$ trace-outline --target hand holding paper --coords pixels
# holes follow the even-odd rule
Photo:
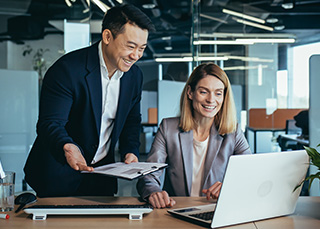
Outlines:
[[[140,162],[127,164],[122,162],[116,162],[118,163],[114,163],[94,168],[94,172],[81,171],[84,173],[98,173],[119,178],[121,178],[131,180],[148,174],[164,168],[168,165],[164,163],[156,163]]]

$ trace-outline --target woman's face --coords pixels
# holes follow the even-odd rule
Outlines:
[[[204,78],[200,80],[196,86],[195,91],[191,91],[190,85],[187,92],[188,94],[188,99],[192,100],[192,104],[194,111],[194,116],[196,119],[200,119],[204,118],[213,119],[215,115],[219,112],[223,103],[224,97],[224,91],[225,87],[222,81],[216,77],[211,75],[209,75]]]

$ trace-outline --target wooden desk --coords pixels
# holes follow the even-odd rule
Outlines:
[[[49,215],[47,219],[43,221],[35,221],[31,219],[31,215],[27,215],[22,211],[16,214],[12,211],[7,214],[11,215],[9,220],[0,219],[0,229],[42,228],[61,229],[104,228],[146,228],[150,229],[165,228],[204,228],[176,218],[167,213],[167,209],[156,209],[152,212],[145,215],[142,220],[129,220],[127,216],[55,216]],[[290,216],[271,219],[257,222],[238,225],[225,228],[246,229],[280,228],[283,229],[306,229],[319,228],[320,222],[320,197],[300,197],[295,214]],[[133,197],[69,197],[67,198],[40,198],[36,204],[89,204],[106,203],[119,204],[123,203],[130,204],[140,203],[137,198]],[[204,197],[176,197],[177,204],[174,207],[181,207],[195,205],[208,204]]]
[[[43,221],[36,221],[32,220],[31,215],[27,215],[22,211],[16,214],[13,211],[8,213],[11,219],[5,220],[0,219],[0,228],[2,229],[11,228],[9,229],[34,228],[67,229],[80,229],[101,228],[105,229],[108,228],[112,229],[125,228],[145,228],[149,229],[166,228],[166,229],[173,228],[204,228],[202,227],[176,218],[167,213],[167,209],[154,209],[152,213],[144,214],[142,220],[129,220],[127,215],[113,216],[109,215],[93,216],[58,216],[48,215],[47,219]],[[101,204],[105,203],[116,204],[138,204],[142,203],[135,197],[69,197],[67,198],[39,198],[37,204],[95,204],[99,203]],[[196,205],[208,204],[205,198],[197,198],[179,197],[174,199],[178,202],[174,207],[180,207]],[[235,228],[239,229],[255,229],[253,223],[248,223]]]
[[[285,131],[285,129],[281,128],[273,128],[261,127],[263,128],[255,127],[247,127],[247,130],[249,130],[253,132],[254,136],[253,135],[254,141],[254,145],[253,149],[254,147],[253,153],[256,153],[257,151],[257,132],[272,132],[274,134],[276,132]]]
[[[280,217],[262,221],[258,221],[254,223],[258,229],[292,229],[320,229],[320,197],[299,197],[295,213],[292,215],[284,217]]]

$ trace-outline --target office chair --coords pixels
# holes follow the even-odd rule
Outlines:
[[[277,141],[281,149],[281,151],[293,150],[297,150],[301,148],[301,145],[295,141],[288,140],[281,137],[281,135],[279,135],[277,139]],[[295,123],[296,121],[292,119],[293,120],[289,119],[291,120],[286,120],[286,123],[285,134],[290,134],[299,136],[302,132],[302,129],[296,126]]]
[[[291,120],[286,120],[286,126],[285,130],[286,134],[293,134],[300,135],[302,132],[302,130],[299,126],[298,128],[295,124],[296,122],[293,118],[292,120],[290,119]]]

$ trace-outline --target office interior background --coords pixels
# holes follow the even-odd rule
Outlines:
[[[319,94],[320,78],[320,0],[262,0],[258,1],[240,0],[112,0],[0,0],[0,159],[5,169],[16,171],[16,192],[25,189],[23,182],[23,167],[27,156],[36,136],[36,125],[38,114],[39,91],[45,71],[62,55],[73,50],[90,45],[100,39],[101,23],[104,13],[108,8],[121,3],[128,3],[136,5],[150,17],[156,28],[156,32],[150,32],[148,46],[143,57],[137,62],[144,74],[144,81],[141,105],[142,118],[141,143],[141,154],[145,156],[150,148],[154,134],[163,117],[178,116],[180,95],[185,82],[194,67],[203,62],[213,61],[226,71],[232,85],[236,103],[238,121],[246,135],[252,151],[256,153],[262,153],[286,150],[279,145],[279,136],[287,134],[286,120],[290,120],[301,111],[308,110],[309,128],[309,139],[304,143],[314,148],[320,143]],[[310,195],[320,195],[319,182],[314,182]],[[124,187],[135,186],[131,183],[126,183]],[[311,172],[316,169],[311,167]]]

